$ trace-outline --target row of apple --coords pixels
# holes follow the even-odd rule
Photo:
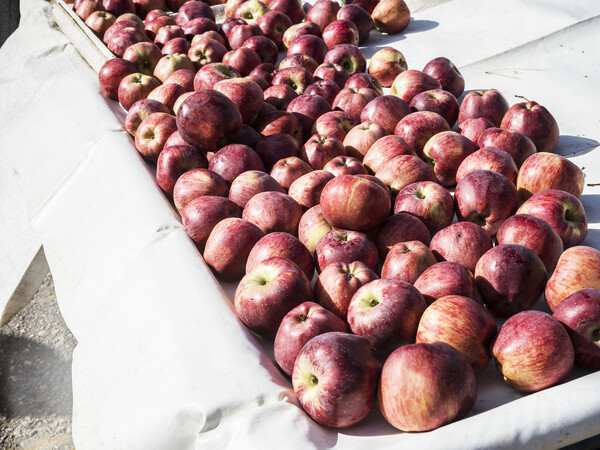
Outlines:
[[[489,364],[491,350],[508,384],[524,392],[536,391],[557,383],[570,371],[574,360],[585,367],[598,369],[597,325],[577,320],[600,303],[599,289],[600,251],[579,245],[588,227],[580,200],[584,177],[579,167],[551,152],[558,141],[558,125],[547,110],[531,101],[511,106],[497,90],[471,92],[459,103],[465,81],[446,58],[436,58],[421,71],[407,70],[401,53],[391,48],[380,51],[387,59],[372,58],[366,75],[366,60],[355,44],[340,44],[344,58],[323,64],[330,50],[321,37],[335,17],[304,36],[278,69],[270,62],[253,63],[253,68],[214,63],[181,69],[176,64],[158,76],[159,80],[141,93],[126,95],[130,79],[142,80],[130,61],[115,59],[99,74],[103,90],[129,109],[125,127],[135,137],[136,147],[149,162],[157,162],[157,182],[173,200],[191,237],[198,244],[208,265],[224,280],[240,280],[233,303],[241,321],[257,334],[274,339],[276,361],[290,377],[303,407],[317,422],[330,426],[351,426],[366,416],[379,393],[379,405],[386,419],[400,430],[426,431],[468,414],[476,397],[475,375]],[[572,326],[566,330],[549,314],[527,311],[544,292],[555,317]],[[511,317],[498,332],[492,316]],[[380,85],[392,86],[392,95],[384,95]],[[315,29],[311,21],[300,24],[303,30]],[[227,22],[233,29],[244,24],[235,19]],[[156,95],[158,87],[177,93]],[[588,338],[577,337],[577,325]],[[453,197],[446,188],[457,184]],[[457,120],[460,133],[451,131]],[[125,68],[120,75],[111,66]],[[311,286],[316,266],[319,275]]]

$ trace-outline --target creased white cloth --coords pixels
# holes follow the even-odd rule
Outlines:
[[[525,397],[506,387],[492,365],[478,378],[478,401],[468,418],[431,432],[416,434],[399,433],[386,423],[376,407],[362,424],[346,430],[331,430],[315,424],[298,408],[289,381],[275,368],[269,343],[261,343],[237,321],[229,299],[234,285],[220,286],[205,264],[125,132],[116,105],[100,97],[96,75],[53,24],[48,3],[38,0],[23,0],[23,24],[0,51],[0,97],[2,101],[0,132],[0,186],[10,188],[21,218],[43,244],[53,274],[61,313],[78,341],[73,360],[73,437],[77,449],[250,448],[417,448],[556,448],[600,433],[600,375],[574,370],[564,384]],[[599,183],[598,141],[600,134],[596,103],[600,97],[600,66],[599,25],[600,3],[590,0],[571,6],[559,1],[507,1],[502,3],[473,0],[446,1],[415,14],[406,34],[391,36],[372,35],[366,55],[390,44],[404,52],[410,68],[421,68],[433,57],[445,55],[462,67],[468,89],[497,87],[512,104],[522,95],[547,106],[560,123],[562,137],[557,151],[585,168],[586,184]],[[587,185],[582,198],[591,222],[586,244],[600,247],[600,188]],[[6,220],[8,204],[3,198],[0,219],[8,236],[20,239],[14,221]],[[0,258],[2,274],[10,258]]]

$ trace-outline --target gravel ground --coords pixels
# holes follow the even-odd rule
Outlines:
[[[0,329],[0,449],[74,449],[71,433],[72,398],[71,366],[72,354],[76,341],[66,326],[58,308],[51,274],[48,274],[33,300]]]

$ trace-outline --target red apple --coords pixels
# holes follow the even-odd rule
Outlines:
[[[183,87],[186,92],[192,92],[194,91],[193,87],[195,72],[191,70],[187,69],[181,69],[174,72],[168,76],[164,83],[164,84],[173,83],[177,84]]]
[[[410,184],[421,181],[437,181],[434,171],[429,165],[416,156],[410,155],[400,155],[395,157],[378,167],[375,175],[388,186],[394,196],[402,189]]]
[[[198,168],[208,168],[208,162],[206,156],[199,149],[186,145],[175,145],[177,146],[166,147],[160,153],[157,160],[156,181],[163,191],[172,196],[175,183],[180,176],[187,171]]]
[[[293,198],[281,192],[269,191],[259,193],[250,199],[246,204],[243,211],[242,218],[254,224],[266,234],[277,231],[282,231],[297,236],[298,226],[303,210]]]
[[[317,80],[306,88],[304,92],[305,95],[317,95],[322,97],[326,100],[329,105],[333,105],[335,98],[340,91],[340,89],[336,83],[333,80],[327,79],[325,80]]]
[[[330,49],[326,54],[322,62],[336,64],[344,68],[349,77],[357,73],[365,72],[367,67],[366,57],[359,48],[358,46],[350,44],[339,44]]]
[[[561,302],[566,298],[581,289],[587,288],[600,289],[600,251],[594,248],[586,246],[575,246],[564,251],[559,259],[555,269],[546,286],[545,291],[545,295],[546,301],[551,310],[555,311]]]
[[[203,256],[207,264],[212,267],[221,278],[226,281],[233,281],[241,278],[244,274],[246,261],[251,250],[264,234],[260,229],[253,224],[240,218],[230,217],[221,221],[215,226],[207,239]],[[298,273],[305,277],[303,273],[292,262],[281,259],[291,266],[294,266]]]
[[[556,266],[558,260],[563,251],[563,244],[561,239],[548,223],[541,219],[527,214],[518,214],[508,218],[502,225],[498,231],[496,238],[499,245],[506,244],[518,244],[527,247],[539,256],[546,268],[547,273],[551,274]]]
[[[518,168],[509,153],[503,151],[493,147],[483,147],[466,157],[461,163],[456,173],[456,181],[459,182],[467,175],[478,170],[490,170],[502,174],[514,184],[517,180]]]
[[[321,196],[321,206],[326,219],[335,228],[345,228],[357,231],[365,231],[376,227],[382,223],[388,215],[391,207],[390,198],[386,190],[370,180],[352,175],[341,175],[330,181],[323,190]]]
[[[246,265],[246,273],[250,273],[261,263],[267,259],[273,257],[279,257],[288,259],[297,265],[306,276],[308,280],[312,279],[314,272],[314,265],[312,256],[305,246],[295,237],[288,233],[282,232],[274,232],[268,234],[259,240],[253,248],[248,257]]]
[[[353,157],[347,156],[337,156],[328,162],[322,169],[332,173],[336,177],[344,175],[367,175],[368,173],[366,169],[358,159]]]
[[[118,91],[120,83],[126,76],[136,73],[136,68],[131,62],[120,58],[113,58],[104,63],[99,72],[98,76],[101,94],[113,99],[118,100]]]
[[[529,214],[548,222],[560,237],[565,248],[577,245],[585,239],[588,230],[586,213],[582,204],[575,196],[567,192],[555,189],[551,189],[537,193],[524,202],[518,210],[516,214]]]
[[[474,278],[470,271],[460,264],[455,262],[444,261],[435,264],[426,269],[413,284],[421,293],[424,297],[428,305],[433,303],[440,298],[449,295],[459,295],[467,297],[481,303],[476,287]]]
[[[288,190],[293,183],[302,176],[312,172],[312,168],[305,162],[295,156],[285,158],[281,159],[274,164],[269,174],[285,189]]]
[[[177,130],[175,116],[165,113],[157,112],[149,115],[141,122],[136,131],[135,136],[135,147],[144,158],[150,162],[156,162],[164,147],[165,143],[171,134]]]
[[[548,314],[540,311],[523,311],[508,319],[501,328],[493,344],[492,351],[497,363],[497,367],[507,384],[512,388],[522,392],[534,392],[547,388],[560,382],[572,369],[574,357],[574,351],[568,334],[560,322]]]
[[[405,242],[400,242],[392,246],[389,251],[382,266],[381,273],[382,278],[400,280],[413,284],[426,269],[437,262],[435,257],[427,245],[419,241],[409,241]]]
[[[305,14],[299,2],[295,0],[271,0],[268,5],[271,10],[281,12],[289,17],[293,24],[297,24],[301,22],[305,18]]]
[[[371,14],[375,28],[382,33],[391,34],[399,33],[407,27],[410,21],[410,10],[404,0],[381,0],[375,6]]]
[[[210,151],[216,150],[218,142],[226,135],[236,132],[242,126],[242,117],[235,104],[226,96],[214,90],[206,89],[194,93],[182,103],[177,114],[177,125],[180,133],[184,140],[193,146]]]
[[[333,228],[327,221],[323,215],[322,210],[320,205],[316,205],[305,212],[300,219],[298,230],[298,238],[307,248],[311,253],[314,256],[317,244],[323,236],[333,229]]]
[[[241,208],[244,208],[247,202],[255,195],[261,192],[271,191],[275,191],[284,193],[284,189],[279,184],[276,180],[266,173],[258,170],[250,170],[242,173],[235,178],[232,182],[229,191],[229,199]]]
[[[256,23],[257,20],[269,11],[268,6],[264,3],[258,0],[247,0],[237,7],[234,13],[234,18],[241,18],[245,20],[248,24]]]
[[[456,184],[456,175],[458,168],[465,158],[473,153],[477,150],[476,144],[458,133],[451,131],[445,131],[432,136],[427,142],[423,148],[423,156],[426,162],[430,164],[434,168],[434,172],[439,183],[444,186],[448,187]]]
[[[428,111],[421,112],[415,112],[408,115],[401,119],[396,126],[394,134],[403,138],[418,156],[422,155],[423,148],[428,140],[436,134],[445,131],[451,131],[447,122],[443,117],[436,113]]]
[[[386,279],[372,281],[359,288],[353,296],[348,307],[347,320],[353,333],[367,339],[371,345],[376,355],[386,357],[397,348],[403,345],[414,343],[416,333],[420,318],[427,306],[423,297],[415,287],[405,281]]]
[[[132,0],[103,0],[102,3],[105,9],[113,14],[117,17],[126,14],[130,13],[135,13],[135,6]]]
[[[321,170],[329,161],[338,156],[343,156],[347,155],[347,151],[341,142],[335,136],[315,134],[309,139],[306,142],[300,150],[300,158],[309,164],[314,170]]]
[[[430,234],[425,225],[418,218],[406,213],[398,213],[389,217],[381,224],[376,233],[374,238],[379,254],[382,259],[386,258],[389,251],[394,245],[401,242],[416,241],[420,241],[429,246],[430,238]]]
[[[409,104],[417,94],[434,89],[441,89],[441,85],[439,81],[423,72],[416,70],[404,70],[394,80],[391,87],[391,94],[399,97],[408,104]]]
[[[337,19],[345,19],[354,23],[358,30],[359,38],[358,43],[361,44],[367,41],[368,38],[373,27],[373,21],[368,11],[355,4],[347,4],[341,7],[337,14]]]
[[[427,63],[423,70],[423,72],[438,80],[442,86],[442,89],[451,93],[457,98],[461,96],[464,90],[465,84],[464,78],[456,66],[446,57],[437,57]]]
[[[325,56],[328,52],[328,48],[327,46],[321,37],[310,34],[304,34],[294,39],[289,45],[287,51],[287,56],[300,53],[311,57],[319,64],[323,63]]]
[[[412,149],[403,138],[395,135],[391,135],[389,136],[385,136],[373,143],[364,157],[363,162],[364,166],[372,173],[375,173],[382,165],[396,156],[405,155],[417,156]]]
[[[288,67],[277,72],[273,78],[272,85],[287,84],[299,95],[303,94],[307,87],[314,82],[312,74],[306,69],[302,67]]]
[[[517,181],[517,186],[521,198],[525,200],[531,196],[539,192],[550,189],[556,189],[568,192],[578,198],[580,197],[583,191],[585,181],[583,171],[575,164],[562,156],[550,153],[540,152],[532,155],[524,162],[519,171]]]
[[[303,141],[303,135],[302,126],[299,120],[295,115],[284,111],[272,110],[274,111],[263,114],[259,111],[259,115],[253,124],[255,129],[264,137],[269,135],[281,133],[288,134],[293,137],[298,143],[298,147]],[[263,108],[267,105],[273,107],[266,102],[263,102]]]
[[[489,310],[479,303],[467,297],[458,295],[448,295],[438,299],[425,310],[419,323],[416,336],[416,343],[425,343],[444,342],[450,345],[462,354],[472,367],[475,373],[483,371],[488,365],[491,358],[489,347],[497,332],[496,322]]]
[[[313,73],[315,79],[327,80],[331,80],[335,82],[341,90],[349,78],[347,73],[343,67],[337,64],[331,63],[323,63],[317,67]]]
[[[282,42],[287,49],[295,39],[301,36],[306,34],[310,34],[316,36],[321,36],[321,31],[319,27],[316,23],[307,21],[307,22],[298,23],[291,26],[284,32]]]
[[[123,58],[132,62],[136,68],[136,72],[142,73],[151,77],[158,62],[163,56],[159,47],[151,42],[139,42],[132,45],[126,49],[123,55]]]
[[[447,189],[436,183],[431,181],[423,181],[414,183],[405,187],[397,194],[394,206],[394,214],[398,214],[402,212],[408,213],[413,215],[420,219],[426,226],[432,236],[444,228],[450,225],[454,217],[454,204],[452,196]]]
[[[128,111],[125,119],[124,128],[131,136],[135,136],[137,129],[142,121],[151,114],[156,112],[169,113],[169,109],[162,103],[156,100],[148,99],[142,99],[134,103]]]
[[[283,41],[284,32],[292,26],[290,18],[286,15],[277,11],[269,11],[257,19],[256,23],[261,29],[266,37],[272,40],[276,45],[279,50],[283,50],[285,47]]]
[[[562,323],[570,336],[574,349],[575,354],[574,359],[576,365],[588,369],[596,370],[600,369],[600,289],[585,288],[575,292],[565,299],[559,304],[554,312],[553,317]]]
[[[116,20],[115,16],[109,12],[105,11],[95,11],[89,15],[85,21],[85,24],[101,39],[103,38],[104,34],[108,28],[114,24]]]
[[[220,175],[228,184],[233,182],[236,177],[245,172],[251,170],[256,170],[264,172],[265,168],[258,154],[249,146],[238,144],[230,144],[223,147],[216,152],[210,161],[209,169]]]
[[[366,339],[346,333],[336,332],[328,332],[312,338],[301,350],[295,362],[292,377],[292,385],[300,403],[309,416],[322,425],[339,428],[349,427],[359,422],[368,415],[375,401],[377,392],[377,382],[382,365],[373,355],[369,344]]]
[[[357,261],[350,263],[339,262],[330,264],[324,268],[315,283],[313,292],[315,300],[324,307],[346,321],[348,308],[350,302],[353,295],[360,287],[378,278],[375,272],[362,262]]]
[[[104,11],[105,9],[101,1],[91,0],[84,0],[75,8],[74,8],[76,15],[80,17],[85,22],[94,12],[99,11]]]
[[[340,9],[340,4],[331,0],[317,0],[311,7],[306,16],[306,22],[312,22],[318,25],[321,31],[324,31],[328,24],[336,20],[337,14]]]
[[[410,103],[411,110],[416,111],[430,111],[440,114],[447,121],[449,126],[452,127],[455,123],[458,117],[459,107],[458,101],[454,95],[447,91],[439,89],[434,89],[422,92],[414,96]]]
[[[544,107],[533,101],[529,101],[513,105],[506,113],[501,121],[500,127],[507,130],[520,132],[532,140],[535,145],[538,152],[552,152],[558,143],[560,133],[558,125],[555,119],[549,111]]]
[[[315,170],[299,177],[289,186],[288,194],[297,201],[300,206],[305,210],[306,210],[320,203],[321,194],[326,184],[334,178],[332,173],[322,170]]]
[[[323,40],[329,49],[330,49],[339,44],[345,44],[358,45],[359,41],[359,31],[355,24],[349,20],[345,19],[336,19],[326,26],[322,34]]]
[[[237,70],[225,63],[211,63],[199,69],[194,78],[194,91],[199,91],[203,89],[212,89],[218,81],[229,79],[236,77],[241,77],[241,75]]]
[[[311,73],[313,73],[319,65],[317,61],[312,57],[306,54],[300,53],[295,53],[282,59],[278,66],[279,70],[286,68],[293,67],[301,67],[307,69]]]
[[[349,131],[344,139],[343,144],[349,155],[358,159],[362,160],[369,149],[376,141],[388,134],[385,128],[373,122],[366,121],[356,126]]]
[[[355,231],[334,228],[334,229],[327,233],[319,240],[315,250],[318,269],[322,270],[330,264],[342,262],[349,264],[355,261],[360,261],[367,265],[371,270],[376,271],[378,264],[378,255],[376,246],[366,234]]]
[[[183,225],[191,239],[202,249],[203,249],[210,234],[215,226],[224,219],[231,217],[241,217],[241,211],[239,207],[225,197],[207,195],[195,199],[189,203],[181,213]]]
[[[536,152],[536,147],[528,137],[521,133],[514,131],[505,130],[493,127],[484,130],[480,135],[477,141],[478,146],[481,148],[488,146],[494,147],[504,151],[510,154],[518,167],[521,167],[524,161]]]
[[[383,87],[391,87],[397,76],[408,68],[406,60],[403,54],[397,49],[390,47],[386,47],[380,50],[379,50],[371,57],[368,68],[368,73],[376,78]]]
[[[312,95],[302,94],[292,100],[287,107],[286,111],[295,115],[299,120],[302,125],[303,134],[306,138],[311,135],[312,128],[316,120],[323,114],[332,110],[329,104],[323,97],[316,95]]]
[[[506,219],[514,214],[519,204],[518,193],[515,186],[504,175],[488,170],[478,170],[464,177],[456,187],[455,192],[455,209],[459,221],[467,220],[481,226],[490,236],[494,236],[499,228]]]
[[[227,96],[236,106],[240,112],[243,123],[250,123],[257,115],[264,101],[262,89],[252,80],[244,78],[231,78],[231,79],[219,81],[214,85],[213,89]]]
[[[261,336],[271,338],[275,336],[284,316],[292,309],[305,301],[312,299],[312,293],[309,281],[297,265],[285,258],[277,257],[271,257],[258,264],[242,278],[236,290],[234,298],[234,305],[239,318],[250,329]]]
[[[158,30],[154,39],[154,43],[160,48],[163,48],[166,43],[173,39],[178,38],[185,38],[185,34],[182,28],[176,25],[166,25]]]
[[[313,302],[308,301],[299,305],[289,312],[285,316],[282,320],[274,341],[274,356],[277,363],[286,374],[291,376],[293,371],[295,361],[298,355],[305,344],[313,338],[327,332],[346,332],[348,327],[345,322],[331,312],[319,305]]]
[[[138,42],[149,42],[149,39],[145,33],[138,28],[132,27],[127,27],[118,31],[111,35],[107,43],[108,49],[118,57],[122,57],[127,49],[128,48]]]
[[[273,105],[276,109],[280,110],[285,111],[293,99],[299,96],[290,84],[281,84],[273,85],[266,89],[263,93],[264,101]]]
[[[442,342],[410,344],[400,347],[389,356],[382,369],[378,396],[380,409],[386,420],[397,429],[408,432],[429,431],[464,417],[471,411],[477,396],[477,385],[474,371],[466,358],[448,344]]]
[[[263,162],[267,171],[270,171],[272,168],[279,160],[298,155],[298,141],[288,134],[282,133],[277,133],[262,137],[258,144],[256,146],[256,151]]]
[[[147,99],[151,100],[155,100],[165,105],[168,109],[170,113],[174,113],[175,103],[182,95],[187,94],[184,88],[178,84],[174,83],[165,83],[153,89],[148,95]]]
[[[396,126],[400,120],[411,113],[410,109],[404,101],[397,97],[389,95],[384,95],[373,99],[367,104],[361,113],[360,118],[362,122],[372,122],[377,124],[384,128],[388,134],[394,134]]]
[[[182,26],[191,20],[197,18],[205,17],[215,22],[215,17],[214,13],[207,2],[200,2],[196,1],[192,2],[186,2],[178,9],[176,21],[177,21],[177,25]]]
[[[477,263],[481,256],[492,248],[492,241],[488,233],[480,226],[474,223],[464,221],[452,224],[437,232],[431,239],[430,248],[439,261],[449,261],[458,263],[466,267],[469,271],[474,272]]]
[[[188,204],[196,198],[209,195],[216,196],[227,197],[228,192],[228,188],[226,183],[221,176],[208,169],[193,169],[182,174],[177,180],[173,189],[173,197],[176,208],[181,213]]]
[[[153,77],[147,76],[140,73],[134,73],[124,77],[119,84],[118,93],[119,102],[127,112],[133,104],[142,99],[145,99],[152,90],[160,85],[160,81]]]
[[[482,134],[487,130],[494,127],[492,122],[488,119],[484,117],[480,117],[478,118],[470,118],[465,120],[458,125],[458,131],[464,136],[470,140],[474,143],[477,143]]]
[[[485,90],[471,91],[467,93],[461,103],[458,120],[459,125],[467,119],[483,117],[487,119],[496,127],[500,126],[503,117],[509,108],[509,104],[500,92],[494,88],[489,90]]]
[[[316,120],[313,129],[313,134],[327,135],[334,136],[341,141],[343,141],[348,131],[358,124],[358,119],[343,111],[335,110],[324,114]]]
[[[201,39],[196,39],[189,49],[187,54],[190,59],[198,69],[207,64],[222,61],[224,56],[227,52],[226,47],[217,40],[206,37]]]

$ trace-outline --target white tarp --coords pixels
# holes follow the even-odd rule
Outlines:
[[[0,51],[0,186],[2,194],[0,279],[27,266],[42,242],[54,279],[59,305],[66,322],[78,341],[73,358],[73,435],[76,448],[209,448],[347,448],[472,448],[556,448],[600,433],[600,373],[590,374],[575,370],[564,384],[525,397],[505,387],[492,365],[480,376],[478,401],[468,418],[428,433],[410,434],[397,432],[383,420],[377,408],[359,426],[342,430],[326,429],[312,422],[297,405],[289,381],[276,369],[267,343],[258,342],[237,320],[229,299],[234,286],[220,286],[203,261],[121,125],[122,116],[112,101],[105,101],[98,93],[97,77],[54,24],[47,3],[41,0],[22,0],[22,25]],[[600,3],[595,0],[567,4],[560,1],[505,1],[453,0],[416,12],[406,35],[373,36],[366,56],[389,44],[403,51],[411,68],[420,68],[435,56],[447,56],[462,68],[469,89],[497,87],[512,104],[520,100],[519,94],[547,106],[559,122],[562,137],[557,151],[584,168],[588,185],[600,182],[598,102],[600,95]],[[586,186],[582,199],[590,220],[590,231],[585,243],[600,249],[600,187]],[[0,288],[2,310],[11,292]]]

